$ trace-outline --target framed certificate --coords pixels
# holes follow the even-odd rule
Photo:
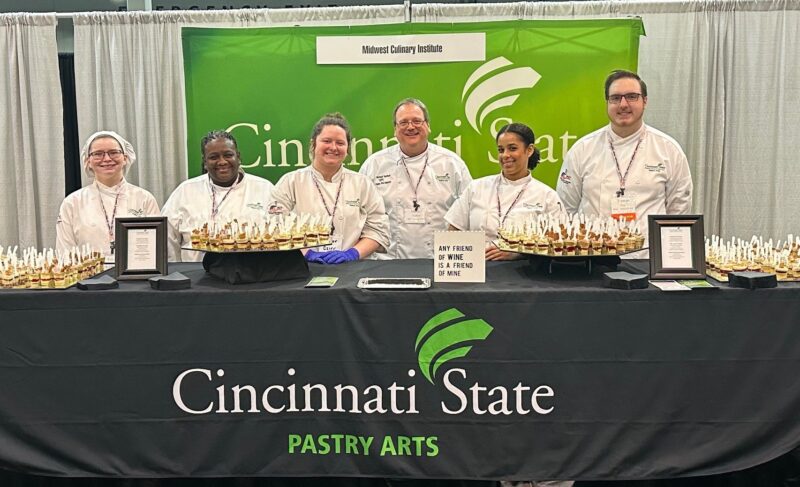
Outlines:
[[[167,275],[167,217],[128,217],[115,219],[115,275],[117,280],[128,280],[147,279],[154,276]]]
[[[702,215],[648,215],[650,258],[650,278],[655,280],[662,279],[705,279],[704,224]]]

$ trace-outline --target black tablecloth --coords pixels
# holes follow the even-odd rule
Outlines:
[[[800,362],[800,285],[782,284],[777,289],[750,291],[735,289],[666,293],[653,289],[622,291],[603,289],[599,272],[589,276],[580,268],[559,268],[554,275],[534,271],[524,262],[488,263],[486,284],[436,284],[429,291],[363,291],[354,286],[360,277],[431,277],[432,261],[353,263],[335,267],[311,266],[312,275],[339,276],[339,282],[331,289],[304,289],[305,280],[232,286],[207,276],[196,264],[171,265],[194,280],[191,290],[159,292],[142,283],[125,282],[111,291],[0,291],[0,467],[45,475],[143,477],[198,476],[387,476],[399,478],[547,479],[652,478],[710,474],[741,469],[773,459],[800,444]]]

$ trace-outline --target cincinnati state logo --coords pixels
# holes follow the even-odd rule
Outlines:
[[[513,63],[504,57],[500,56],[489,61],[480,66],[471,74],[465,83],[462,93],[462,100],[466,117],[469,123],[476,132],[480,134],[483,123],[487,116],[497,109],[510,106],[515,103],[520,95],[519,90],[532,88],[541,79],[541,75],[532,68],[527,66],[521,67],[513,67]]]
[[[439,313],[428,320],[422,327],[417,336],[415,346],[420,371],[431,384],[435,384],[434,379],[439,368],[444,364],[453,359],[465,357],[470,351],[475,342],[484,341],[494,328],[482,319],[461,319],[466,316],[454,307]]]

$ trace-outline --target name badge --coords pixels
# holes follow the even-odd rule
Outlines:
[[[420,207],[416,211],[412,208],[403,208],[404,214],[403,222],[407,224],[426,224],[426,215],[425,208],[420,205]]]
[[[374,182],[376,186],[380,186],[384,185],[391,184],[392,180],[392,175],[390,174],[382,174],[384,175],[379,175],[375,176]]]
[[[626,195],[612,198],[611,207],[611,215],[613,219],[628,221],[632,221],[636,219],[636,200],[634,195]]]

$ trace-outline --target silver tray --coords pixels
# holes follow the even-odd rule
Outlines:
[[[360,278],[356,286],[361,289],[384,290],[410,290],[427,289],[431,287],[431,282],[429,278]]]

